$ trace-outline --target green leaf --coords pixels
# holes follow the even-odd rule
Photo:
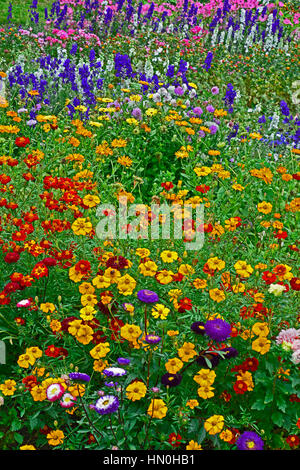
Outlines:
[[[22,444],[23,442],[23,436],[20,434],[16,432],[14,434],[14,438],[18,444]]]
[[[271,416],[273,423],[280,427],[281,427],[284,421],[284,415],[278,411],[275,411]]]
[[[258,410],[260,411],[261,410],[265,409],[265,405],[263,399],[259,398],[257,401],[252,404],[251,409]]]
[[[264,403],[267,404],[272,402],[274,398],[273,391],[273,390],[268,389],[266,394],[265,396]]]

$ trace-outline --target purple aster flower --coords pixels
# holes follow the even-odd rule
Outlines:
[[[69,378],[75,380],[81,380],[87,382],[89,382],[91,378],[88,374],[76,372],[74,373],[69,373]]]
[[[118,367],[108,367],[102,371],[103,374],[110,377],[119,377],[125,375],[127,373],[125,369]]]
[[[215,110],[215,109],[212,105],[208,105],[206,108],[207,112],[213,113]]]
[[[174,374],[166,373],[161,378],[161,383],[166,386],[173,387],[177,386],[181,383],[182,379],[182,375],[178,374]]]
[[[117,397],[113,395],[105,395],[98,399],[95,405],[92,405],[93,409],[98,413],[102,415],[107,414],[113,413],[117,411],[119,407],[119,402],[118,397]]]
[[[195,322],[191,325],[191,329],[194,333],[202,335],[206,334],[205,333],[205,329],[204,324],[205,326],[204,322],[198,321],[196,322]]]
[[[109,382],[104,382],[104,385],[108,387],[114,387],[118,385],[119,384],[112,381]]]
[[[238,356],[238,352],[235,348],[231,347],[226,347],[222,349],[221,348],[220,352],[224,353],[224,359],[229,359]]]
[[[209,128],[211,132],[209,133],[213,135],[217,133],[218,129],[218,126],[213,124],[213,126],[212,124]]]
[[[145,336],[145,341],[148,343],[152,344],[156,344],[160,342],[161,340],[162,339],[158,336],[153,334],[149,334]]]
[[[130,363],[130,359],[121,357],[117,359],[118,364],[123,365],[128,365]]]
[[[264,444],[263,440],[254,432],[250,431],[245,431],[245,432],[241,434],[236,442],[237,448],[240,450],[263,450]]]
[[[200,138],[205,137],[205,132],[201,130],[198,132],[198,134]]]
[[[159,301],[159,297],[158,296],[155,292],[146,289],[138,291],[137,296],[139,300],[145,303],[154,303]]]
[[[211,92],[214,96],[215,95],[219,94],[219,88],[217,86],[213,86],[215,87],[212,87]]]
[[[221,319],[218,318],[213,320],[208,320],[205,324],[205,333],[212,339],[218,342],[220,342],[224,341],[230,336],[231,332],[231,328],[230,324],[225,321]]]

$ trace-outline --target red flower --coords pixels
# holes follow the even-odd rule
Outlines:
[[[298,291],[300,290],[300,278],[298,277],[292,277],[294,278],[290,279],[290,285],[293,290]]]
[[[18,147],[23,147],[23,148],[27,146],[29,143],[30,145],[30,139],[27,137],[21,136],[23,137],[17,137],[15,140],[15,145]]]
[[[171,447],[178,447],[180,446],[182,437],[180,435],[173,432],[173,433],[170,434],[168,438],[168,442],[173,446]]]
[[[276,231],[278,232],[273,232],[275,238],[279,239],[283,239],[287,238],[288,235],[286,231],[280,230]]]
[[[48,276],[48,269],[44,263],[40,262],[36,264],[31,273],[31,277],[32,276],[37,279],[41,278],[42,277]]]
[[[291,435],[286,438],[287,445],[288,444],[291,448],[293,447],[297,447],[299,444],[300,440],[298,436],[296,435]]]
[[[240,380],[237,380],[234,385],[233,387],[234,391],[238,394],[243,394],[248,390],[247,385],[244,381]]]
[[[49,357],[57,358],[60,354],[60,348],[56,347],[53,345],[49,345],[45,351],[45,354]]]
[[[184,298],[179,300],[179,306],[178,310],[181,314],[182,313],[187,310],[191,310],[193,306],[192,303],[191,299],[190,299],[186,297]]]
[[[206,184],[202,184],[195,187],[196,191],[198,191],[204,194],[208,192],[210,190],[210,186],[204,185]]]
[[[5,262],[10,264],[13,263],[17,262],[19,260],[20,256],[18,253],[14,252],[10,252],[8,253],[7,253],[4,259]]]
[[[169,182],[165,182],[161,183],[161,187],[162,187],[167,191],[168,191],[174,187],[173,183],[168,181]]]
[[[25,388],[30,391],[36,384],[37,386],[37,378],[35,377],[36,376],[30,375],[22,379],[22,383],[25,384]]]
[[[274,283],[275,280],[276,282],[277,276],[275,274],[269,271],[264,271],[262,277],[262,279],[267,283],[265,284],[270,284]]]
[[[250,358],[247,358],[243,363],[244,368],[245,366],[245,370],[251,371],[253,372],[257,370],[259,363],[259,361],[254,357]]]

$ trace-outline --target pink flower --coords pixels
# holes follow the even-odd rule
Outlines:
[[[29,299],[25,299],[20,301],[15,305],[18,307],[29,307],[31,305],[31,301]]]

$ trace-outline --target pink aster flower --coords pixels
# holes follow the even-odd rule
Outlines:
[[[59,383],[55,383],[50,385],[49,385],[46,391],[46,394],[49,401],[55,401],[62,397],[65,391],[64,387],[60,384]]]

